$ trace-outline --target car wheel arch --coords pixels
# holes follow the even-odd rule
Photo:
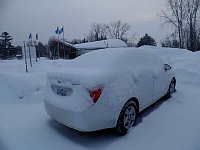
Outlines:
[[[122,109],[127,103],[131,101],[132,102],[134,103],[137,109],[137,113],[141,112],[140,111],[140,104],[138,98],[134,97],[130,98],[129,100],[125,101],[125,102],[120,109],[121,110],[117,110],[119,111],[117,117],[116,115],[115,124],[116,127],[117,123],[120,113]]]
[[[140,109],[140,104],[138,99],[134,97],[130,99],[126,102],[126,103],[130,101],[133,101],[135,104],[137,109],[137,113],[139,113]]]
[[[132,105],[135,109],[135,118],[132,126],[134,126],[136,122],[138,113],[139,113],[139,102],[137,98],[133,97],[134,98],[131,98],[127,101],[126,102],[121,109],[120,113],[117,119],[116,126],[115,124],[115,129],[116,133],[120,135],[121,136],[125,135],[129,129],[129,128],[127,129],[124,124],[124,118],[123,120],[124,114],[125,112],[126,114],[126,112]]]

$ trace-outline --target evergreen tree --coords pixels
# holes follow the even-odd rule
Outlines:
[[[2,40],[0,38],[0,51],[3,47]]]
[[[12,39],[13,39],[9,34],[8,32],[3,32],[1,36],[0,37],[0,46],[1,44],[0,49],[0,57],[3,59],[12,58],[10,57],[15,57],[17,52],[15,48],[14,47],[13,45],[12,47]]]
[[[137,45],[137,47],[139,47],[145,45],[156,46],[157,45],[155,41],[152,37],[147,34],[145,34],[145,36],[140,39]]]
[[[3,32],[1,36],[0,36],[3,49],[4,48],[9,48],[13,46],[11,44],[12,38],[8,33],[9,32]]]

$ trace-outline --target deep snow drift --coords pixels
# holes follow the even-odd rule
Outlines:
[[[154,47],[144,47],[159,56],[171,65],[172,65],[175,70],[177,81],[177,92],[167,101],[157,103],[157,105],[148,109],[141,114],[137,126],[130,131],[125,137],[118,137],[112,134],[108,130],[89,134],[85,134],[72,130],[57,123],[50,118],[46,113],[43,106],[44,90],[47,72],[50,72],[56,69],[65,69],[65,67],[71,61],[63,60],[50,60],[42,59],[38,62],[33,62],[33,68],[29,68],[29,73],[25,74],[25,66],[23,60],[18,60],[0,61],[0,119],[0,150],[31,150],[56,149],[60,150],[69,149],[128,149],[147,150],[196,150],[200,149],[200,121],[199,117],[200,111],[199,107],[200,103],[199,96],[200,98],[200,52],[195,52],[195,53],[185,50]]]

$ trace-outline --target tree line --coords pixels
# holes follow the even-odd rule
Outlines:
[[[174,26],[174,32],[166,36],[167,37],[160,42],[161,46],[166,47],[179,48],[183,48],[187,49],[191,51],[195,51],[200,50],[200,23],[199,19],[200,15],[199,11],[200,5],[200,0],[166,0],[166,10],[161,10],[161,13],[159,14],[160,18],[164,21],[164,23],[172,25],[173,28]],[[128,37],[127,34],[130,29],[131,26],[127,23],[125,23],[119,20],[120,21],[115,21],[108,23],[93,23],[91,26],[89,34],[82,40],[75,42],[80,43],[91,42],[95,41],[102,40],[109,38],[113,38],[120,39],[124,41],[130,46],[152,45],[156,45],[155,41],[152,37],[147,34],[146,34],[142,37],[141,37],[137,43],[132,43],[134,42],[129,40],[135,37]]]
[[[128,33],[130,29],[131,26],[127,23],[120,20],[116,20],[118,21],[113,21],[109,23],[92,23],[90,29],[89,33],[83,40],[79,39],[75,39],[70,43],[74,44],[78,44],[82,43],[91,42],[102,40],[111,39],[119,39],[125,42],[130,46],[136,46],[138,47],[144,45],[150,45],[155,46],[156,44],[155,40],[150,36],[147,34],[146,34],[139,40],[137,44],[130,40],[135,38],[136,34],[133,34],[132,37],[128,37]]]
[[[200,15],[199,11],[200,5],[200,0],[167,0],[166,7],[166,11],[162,10],[160,16],[165,22],[173,26],[174,28],[174,32],[169,36],[166,39],[162,44],[163,46],[185,48],[192,51],[196,51],[200,49],[200,26],[199,28],[200,23],[198,19]]]

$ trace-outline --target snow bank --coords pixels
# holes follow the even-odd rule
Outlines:
[[[2,85],[10,91],[11,91],[11,93],[15,95],[19,98],[21,99],[25,97],[29,97],[33,94],[39,92],[39,91],[44,89],[42,89],[44,86],[44,81],[42,84],[41,80],[43,79],[44,80],[45,78],[39,75],[35,76],[31,76],[24,74],[25,75],[19,74],[7,74],[9,73],[1,74],[0,72],[0,80]]]
[[[24,60],[9,60],[1,61],[0,64],[0,89],[2,89],[5,91],[9,91],[11,96],[12,95],[18,99],[32,100],[35,101],[41,101],[41,97],[43,97],[43,94],[46,83],[46,79],[47,73],[49,70],[53,70],[58,67],[58,68],[64,65],[66,61],[63,62],[63,60],[53,61],[45,59],[42,59],[38,62],[33,61],[33,67],[31,68],[28,60],[28,74],[26,73]]]
[[[24,62],[20,60],[4,61],[0,61],[0,119],[0,149],[5,150],[24,150],[28,149],[33,150],[41,150],[45,149],[52,150],[56,149],[61,150],[66,149],[66,148],[79,150],[96,149],[102,149],[109,150],[113,149],[120,150],[122,149],[127,150],[131,147],[135,149],[142,150],[200,150],[199,140],[200,142],[200,121],[199,117],[200,111],[199,107],[200,103],[199,99],[200,95],[200,53],[198,52],[193,53],[187,50],[153,47],[145,47],[148,51],[153,53],[164,59],[165,61],[170,63],[176,72],[177,82],[177,92],[167,101],[153,108],[150,108],[141,115],[140,120],[136,127],[124,137],[115,137],[106,131],[89,134],[83,134],[62,126],[49,119],[43,107],[43,97],[44,87],[46,83],[46,76],[47,72],[55,71],[59,69],[64,69],[71,61],[59,60],[54,61],[42,59],[37,63],[34,62],[32,70],[29,66],[29,74],[26,76]],[[23,90],[27,90],[22,86],[27,86],[28,90],[23,99],[19,99],[16,93],[23,93]],[[36,104],[30,103],[38,99]],[[39,90],[37,93],[36,90],[39,86]],[[26,82],[23,81],[24,77]],[[10,85],[13,89],[9,88]]]

